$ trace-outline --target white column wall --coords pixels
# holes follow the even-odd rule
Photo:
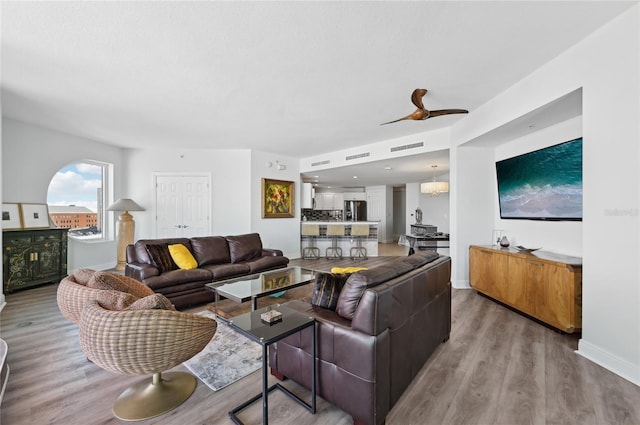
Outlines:
[[[483,134],[580,88],[583,92],[583,152],[584,208],[582,256],[584,264],[583,275],[583,330],[578,352],[625,378],[640,385],[640,265],[639,221],[640,177],[638,168],[640,129],[638,125],[640,89],[639,24],[640,6],[632,8],[472,113],[451,129],[457,164],[452,164],[452,187],[460,189],[452,203],[452,213],[457,223],[452,231],[459,235],[455,252],[457,281],[468,279],[467,249],[469,244],[484,241],[494,222],[494,202],[475,205],[472,213],[465,208],[473,207],[467,200],[476,196],[475,189],[483,190],[473,180],[474,159],[465,157],[465,143]],[[490,163],[492,159],[482,157],[483,162]],[[476,226],[484,226],[480,234]],[[495,194],[485,193],[492,200]]]

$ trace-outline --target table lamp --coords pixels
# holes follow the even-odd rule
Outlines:
[[[119,217],[117,231],[117,261],[116,270],[124,270],[126,263],[126,247],[134,242],[134,237],[135,223],[132,216],[128,211],[144,211],[144,209],[132,200],[128,198],[122,198],[111,204],[107,209],[107,211],[123,211]]]

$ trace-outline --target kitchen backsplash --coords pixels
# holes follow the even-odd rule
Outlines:
[[[327,210],[305,209],[301,209],[301,216],[303,220],[306,218],[307,221],[342,221],[343,210]]]

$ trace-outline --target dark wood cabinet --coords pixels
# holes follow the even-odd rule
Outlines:
[[[3,285],[5,294],[16,290],[50,282],[57,282],[67,275],[67,228],[47,228],[45,229],[13,230],[3,231]]]

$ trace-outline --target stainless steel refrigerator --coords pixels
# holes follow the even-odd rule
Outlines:
[[[344,221],[367,221],[367,208],[366,201],[350,200],[344,201]]]

